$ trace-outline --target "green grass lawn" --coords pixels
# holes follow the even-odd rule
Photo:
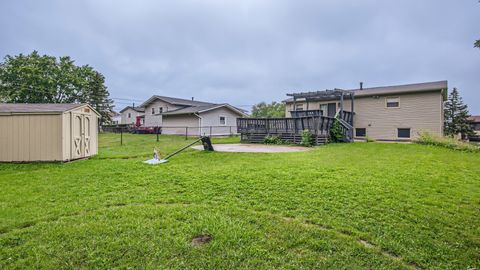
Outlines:
[[[302,153],[226,153],[189,150],[172,158],[170,162],[155,166],[144,165],[142,161],[151,157],[153,147],[157,146],[163,156],[191,141],[180,137],[161,136],[158,144],[152,135],[124,135],[124,145],[120,147],[118,134],[101,134],[99,155],[91,159],[68,163],[0,164],[0,269],[31,268],[55,269],[59,268],[208,269],[436,269],[480,269],[480,154],[462,152],[424,145],[367,143],[333,144]],[[202,246],[191,246],[192,237],[209,234],[214,240]],[[238,138],[215,139],[216,143],[238,142]]]

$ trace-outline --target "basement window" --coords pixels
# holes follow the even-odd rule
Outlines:
[[[355,136],[358,137],[366,137],[366,128],[356,128],[355,131]]]
[[[220,116],[219,120],[220,118],[220,125],[226,125],[226,117],[224,116]]]
[[[410,138],[410,128],[398,128],[398,133],[397,137],[400,138]]]
[[[399,97],[388,97],[390,98],[386,98],[386,107],[389,108],[397,108],[399,107],[400,99]]]

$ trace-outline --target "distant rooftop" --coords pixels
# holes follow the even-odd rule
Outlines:
[[[467,119],[470,121],[476,123],[480,123],[480,115],[476,115],[478,116],[472,116]]]
[[[62,103],[38,103],[34,104],[30,103],[27,104],[23,103],[0,103],[0,113],[39,113],[43,112],[48,113],[56,113],[68,111],[81,106],[86,105],[84,104]]]
[[[126,107],[121,110],[120,109],[120,113],[121,113],[128,109],[131,109],[138,112],[143,112],[146,110],[142,107],[138,107],[128,106]]]
[[[185,106],[204,106],[216,104],[214,103],[206,102],[193,100],[191,99],[186,99],[170,97],[164,96],[154,95],[142,104],[141,103],[140,107],[144,107],[152,102],[157,99],[159,99],[171,104]]]

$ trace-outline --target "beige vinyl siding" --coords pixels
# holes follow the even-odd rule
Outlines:
[[[359,97],[355,99],[355,111],[354,126],[360,128],[366,128],[367,137],[379,140],[397,140],[397,128],[410,128],[411,139],[417,138],[419,132],[427,132],[439,135],[443,135],[443,112],[442,108],[443,101],[441,91],[436,92],[430,92],[407,94],[400,94],[389,96],[379,96]],[[389,97],[400,97],[400,104],[398,108],[386,108],[386,100]]]
[[[196,115],[190,114],[182,114],[180,115],[166,115],[163,117],[162,134],[179,135],[185,135],[186,132],[188,132],[188,136],[199,136],[199,119]]]
[[[170,111],[178,109],[183,107],[178,106],[165,102],[161,100],[157,100],[145,106],[145,126],[162,126],[163,124],[163,120],[162,116],[159,111],[160,107],[162,107],[164,112]],[[155,110],[155,114],[152,115],[152,108],[156,109]]]
[[[355,109],[354,128],[366,128],[366,136],[373,139],[380,140],[398,140],[398,128],[410,128],[410,139],[415,139],[420,132],[427,132],[438,135],[443,135],[443,101],[442,90],[437,91],[419,92],[405,94],[364,96],[356,95],[354,102]],[[320,104],[326,104],[336,102],[338,107],[339,101],[324,101],[320,102],[309,102],[309,110],[313,110],[320,109]],[[386,98],[392,98],[399,97],[399,107],[386,108]],[[290,110],[293,110],[293,102],[286,103],[286,113],[287,117],[291,117]],[[344,99],[344,109],[351,112],[351,99]],[[304,104],[304,109],[306,109],[306,102],[300,102]]]
[[[61,115],[55,114],[45,115],[28,114],[30,115],[0,115],[0,161],[58,161],[62,160],[62,126]]]
[[[212,126],[212,135],[224,135],[237,134],[237,130],[236,125],[237,118],[242,117],[242,116],[235,112],[225,107],[222,107],[202,113],[201,112],[200,116],[202,120],[202,126],[204,127],[200,133],[210,135],[210,126]],[[220,124],[220,116],[224,116],[226,119],[225,125]]]
[[[136,122],[136,117],[139,116],[143,115],[143,113],[139,112],[136,111],[130,108],[128,109],[127,109],[121,113],[121,119],[120,123],[123,124],[135,124]],[[128,116],[129,112],[131,117],[129,118]]]

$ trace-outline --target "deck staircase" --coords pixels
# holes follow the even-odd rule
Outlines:
[[[341,126],[343,137],[344,142],[353,142],[354,140],[353,130],[354,128],[352,124],[353,124],[353,115],[355,115],[351,112],[346,111],[338,110],[334,117],[337,121],[338,120]]]

